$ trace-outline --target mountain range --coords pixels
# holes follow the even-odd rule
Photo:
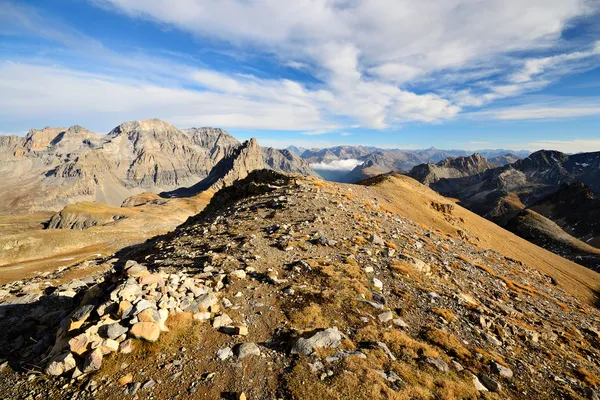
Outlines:
[[[446,196],[459,199],[462,205],[537,244],[593,269],[600,270],[600,260],[598,218],[600,186],[600,152],[570,155],[555,151],[542,150],[507,165],[496,167],[478,153],[467,157],[450,158],[434,164],[430,163],[414,167],[406,174]]]
[[[0,136],[0,176],[4,189],[0,195],[0,214],[16,214],[24,212],[56,210],[68,204],[83,201],[96,201],[117,207],[128,197],[144,192],[163,192],[194,185],[208,177],[214,166],[241,146],[240,142],[222,129],[206,128],[195,128],[180,130],[166,122],[155,119],[123,123],[105,135],[96,134],[81,127],[32,129],[24,138],[16,136]],[[287,151],[264,148],[264,162],[266,166],[289,173],[315,174],[303,160]]]

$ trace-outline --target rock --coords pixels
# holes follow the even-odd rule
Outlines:
[[[249,342],[247,343],[243,343],[237,346],[236,345],[235,352],[236,354],[239,359],[242,359],[251,355],[255,355],[258,356],[261,354],[260,349],[255,343]]]
[[[156,382],[152,379],[150,379],[142,385],[141,390],[144,391],[152,389],[156,384]]]
[[[118,379],[117,383],[121,386],[125,386],[132,382],[133,381],[133,377],[132,374],[127,374]]]
[[[151,285],[155,284],[159,287],[161,287],[165,286],[164,278],[159,274],[151,274],[140,277],[138,281],[140,285]]]
[[[166,321],[167,321],[169,316],[169,312],[167,310],[161,309],[159,310],[158,311],[159,319],[158,324],[159,322],[159,328],[161,332],[165,332],[169,331],[169,329],[166,325]]]
[[[211,318],[211,313],[209,312],[201,312],[193,314],[193,319],[199,321],[203,321],[207,320]]]
[[[158,323],[160,320],[160,316],[157,310],[151,308],[147,308],[138,314],[137,317],[140,322],[154,322]]]
[[[116,314],[117,318],[121,319],[125,319],[129,317],[129,316],[133,310],[133,306],[129,301],[125,300],[124,300],[120,302],[119,303],[118,309]]]
[[[584,390],[584,394],[588,400],[600,400],[600,398],[593,388],[589,387],[586,387]]]
[[[75,310],[70,316],[68,326],[68,331],[72,331],[80,328],[85,322],[89,317],[91,313],[94,309],[94,306],[90,304],[84,305]]]
[[[222,314],[218,316],[217,316],[213,319],[212,324],[213,328],[218,329],[224,326],[232,325],[233,321],[227,314]]]
[[[431,272],[431,268],[430,265],[419,259],[418,258],[403,254],[400,254],[399,257],[401,260],[409,264],[417,271],[424,274],[427,274]]]
[[[196,301],[197,306],[200,311],[208,311],[210,308],[218,303],[218,299],[216,295],[213,293],[208,293],[197,298]]]
[[[480,381],[477,376],[473,375],[472,374],[472,379],[475,389],[479,391],[485,391],[485,392],[489,391]]]
[[[385,245],[385,243],[383,239],[378,235],[374,233],[370,236],[369,241],[376,245],[380,245],[381,246]]]
[[[513,372],[511,369],[504,366],[496,362],[493,362],[491,366],[491,370],[495,373],[505,378],[509,378],[509,379],[513,377]]]
[[[316,348],[337,348],[340,344],[343,337],[340,331],[335,327],[326,329],[315,334],[309,338],[300,338],[291,349],[292,354],[298,354],[309,355],[313,353]]]
[[[383,288],[383,282],[376,278],[374,278],[372,279],[373,285],[374,287],[380,290],[384,289]]]
[[[246,272],[243,270],[240,269],[232,271],[229,275],[230,279],[237,280],[245,279],[246,277]]]
[[[118,323],[111,323],[113,324],[104,325],[99,329],[99,333],[104,337],[110,339],[116,339],[122,335],[127,333],[129,329],[123,326]]]
[[[125,282],[121,284],[111,292],[110,296],[111,300],[116,301],[123,300],[132,301],[136,299],[141,293],[142,289],[141,285],[137,284],[135,278],[130,278]]]
[[[45,370],[46,374],[55,376],[59,376],[74,369],[76,366],[76,360],[70,352],[66,352],[54,358],[47,366]]]
[[[236,395],[236,400],[247,400],[247,398],[246,394],[243,392],[240,393]]]
[[[132,260],[128,260],[125,265],[124,271],[126,276],[131,277],[142,277],[150,274],[147,268],[147,267],[144,266]]]
[[[100,347],[101,351],[105,355],[109,354],[113,352],[117,352],[119,349],[119,344],[116,340],[110,339],[105,339],[102,343]]]
[[[447,363],[442,360],[438,358],[428,357],[426,357],[424,361],[438,369],[440,371],[445,373],[449,372],[449,367]]]
[[[408,324],[403,320],[401,318],[397,318],[392,320],[392,323],[397,326],[405,329],[409,328]]]
[[[231,348],[229,347],[224,347],[226,348],[219,349],[216,354],[218,359],[222,361],[223,361],[233,356],[233,352]]]
[[[233,328],[233,333],[234,335],[247,336],[249,332],[247,326],[236,326],[234,327]]]
[[[155,303],[145,299],[141,300],[135,304],[134,309],[132,315],[137,315],[143,311],[149,309],[153,309],[155,310],[157,308]]]
[[[454,369],[458,372],[460,372],[464,370],[464,367],[458,362],[454,360],[451,361],[451,362]]]
[[[77,355],[82,355],[90,349],[91,345],[91,341],[85,333],[76,336],[70,339],[68,343],[69,344],[69,348],[71,352]]]
[[[120,343],[119,349],[120,353],[124,354],[128,354],[132,352],[134,347],[133,342],[131,339],[127,339]]]
[[[157,341],[160,335],[160,329],[158,324],[153,322],[138,322],[131,327],[130,333],[136,338],[145,340],[151,342]]]
[[[103,355],[101,350],[98,348],[88,354],[84,361],[83,367],[82,371],[84,374],[99,370],[102,364]]]
[[[141,386],[141,384],[140,382],[136,382],[134,383],[130,383],[128,386],[127,390],[130,396],[135,396]]]
[[[499,392],[501,389],[501,384],[495,380],[492,379],[486,375],[481,375],[480,377],[481,381],[486,388],[490,391],[495,392]]]
[[[392,320],[394,316],[392,311],[387,311],[378,315],[378,318],[380,322],[384,323],[388,322]]]

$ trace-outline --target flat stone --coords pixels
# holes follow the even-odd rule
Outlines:
[[[208,293],[197,298],[196,301],[197,306],[200,311],[208,311],[210,308],[218,303],[218,297],[213,293]]]
[[[489,391],[480,381],[477,376],[473,375],[472,374],[472,379],[475,389],[479,391],[485,391],[485,392]]]
[[[337,348],[341,343],[343,337],[340,331],[335,327],[326,329],[315,334],[309,338],[300,338],[294,345],[291,350],[292,354],[298,354],[309,355],[313,353],[316,348]]]
[[[390,321],[393,319],[394,315],[392,311],[387,311],[378,315],[378,318],[380,322],[385,323]]]
[[[98,348],[88,354],[84,361],[82,372],[84,373],[88,373],[99,370],[102,364],[103,356],[102,351]]]
[[[133,377],[132,374],[127,374],[118,379],[117,383],[121,386],[125,386],[132,382],[133,381]]]
[[[409,328],[409,326],[403,319],[399,318],[396,318],[392,320],[392,323],[397,326],[403,328]]]
[[[481,381],[486,388],[490,391],[495,392],[499,392],[502,388],[500,383],[486,375],[481,375],[480,377]]]
[[[380,280],[376,278],[373,278],[372,281],[374,287],[380,290],[384,289],[383,288],[383,282]]]
[[[128,354],[132,352],[134,347],[133,341],[131,339],[127,339],[120,343],[119,350],[120,353],[124,354]]]
[[[223,361],[233,356],[233,352],[231,348],[229,347],[224,347],[226,348],[219,349],[216,354],[217,358],[222,361]]]
[[[145,340],[150,342],[154,342],[158,340],[160,335],[160,329],[158,324],[153,322],[138,322],[131,327],[130,333],[136,338]]]
[[[209,312],[201,312],[197,313],[194,313],[193,315],[193,319],[198,321],[202,321],[209,320],[211,317],[211,313]]]
[[[227,314],[222,314],[213,318],[212,324],[213,328],[218,329],[224,326],[232,325],[233,321]]]
[[[84,333],[81,334],[74,337],[69,340],[69,348],[71,352],[77,355],[82,355],[88,351],[91,347],[91,342],[88,336]]]
[[[99,333],[104,337],[110,339],[116,339],[122,335],[128,332],[129,328],[125,327],[118,323],[111,323],[113,324],[104,325],[99,329]]]
[[[157,310],[151,308],[147,308],[138,314],[137,317],[140,322],[159,322],[160,320],[160,316]]]
[[[491,370],[495,373],[505,378],[509,379],[513,377],[513,371],[509,368],[502,365],[496,362],[493,362],[491,366]]]
[[[376,245],[380,245],[381,246],[385,245],[385,243],[383,239],[378,235],[374,233],[370,236],[369,241]]]
[[[236,354],[239,359],[243,359],[249,356],[253,355],[260,356],[261,352],[260,353],[260,348],[254,343],[250,342],[248,343],[243,343],[237,346],[236,345],[235,352]]]
[[[440,371],[446,373],[449,371],[449,367],[447,363],[442,360],[438,358],[428,357],[426,357],[424,361],[438,369]]]
[[[126,275],[130,277],[142,277],[150,274],[147,268],[147,267],[144,266],[132,260],[128,260],[125,265],[125,266],[124,270]]]
[[[94,306],[90,304],[84,305],[80,307],[73,312],[69,318],[68,331],[72,331],[80,328],[85,322],[89,317],[91,313],[94,309]]]
[[[111,354],[109,353],[117,352],[119,349],[119,344],[116,340],[110,339],[105,339],[102,343],[100,347],[101,350],[104,355]]]
[[[245,279],[246,277],[246,272],[243,270],[240,269],[232,271],[229,275],[230,279],[238,280]]]
[[[72,370],[76,367],[76,360],[70,352],[66,352],[54,358],[47,366],[45,370],[46,374],[57,376],[63,375],[63,374]]]

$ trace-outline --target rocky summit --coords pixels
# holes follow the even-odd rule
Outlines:
[[[526,242],[460,207],[407,177],[392,175],[372,179],[361,186],[330,183],[310,177],[290,176],[267,170],[257,170],[218,191],[204,210],[171,232],[122,250],[113,255],[0,287],[0,390],[3,398],[115,398],[355,399],[597,399],[600,382],[600,315],[597,305],[598,274]]]

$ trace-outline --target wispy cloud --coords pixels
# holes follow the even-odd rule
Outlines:
[[[81,120],[126,119],[160,116],[182,126],[205,124],[234,128],[304,131],[307,136],[335,132],[355,126],[376,129],[396,129],[409,123],[440,123],[504,99],[540,90],[564,75],[599,65],[600,44],[570,47],[560,34],[576,19],[598,12],[600,4],[583,0],[528,0],[525,9],[521,0],[508,0],[427,2],[412,0],[360,0],[349,2],[299,0],[294,2],[229,0],[225,1],[189,0],[173,5],[172,0],[90,0],[91,4],[133,18],[157,22],[162,27],[173,27],[222,46],[222,51],[240,59],[238,72],[225,72],[207,68],[194,59],[166,51],[117,51],[106,47],[100,38],[92,38],[67,26],[68,21],[54,21],[31,7],[5,1],[0,12],[1,28],[12,35],[44,38],[80,62],[73,64],[53,56],[37,57],[15,56],[16,64],[1,64],[0,116],[5,121],[22,121],[29,115],[66,115]],[[489,110],[478,113],[478,118],[503,119],[537,119],[596,114],[594,107],[573,107],[554,113],[555,108]],[[251,50],[278,64],[313,75],[316,84],[272,76],[264,79],[242,60]],[[531,52],[544,51],[544,56],[535,57]]]

